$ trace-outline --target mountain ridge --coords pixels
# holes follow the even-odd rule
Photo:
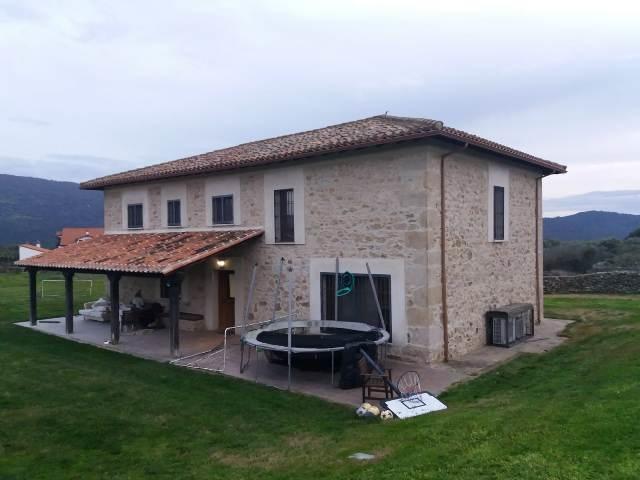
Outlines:
[[[103,223],[103,193],[99,191],[90,191],[80,190],[78,183],[4,174],[0,174],[0,245],[9,245],[40,241],[44,246],[53,247],[56,243],[56,232],[65,227],[101,227]]]
[[[543,235],[545,240],[557,240],[562,241],[581,240],[585,241],[592,240],[600,240],[608,238],[624,239],[634,230],[640,227],[640,215],[595,210],[591,210],[566,216],[548,217],[543,218]]]

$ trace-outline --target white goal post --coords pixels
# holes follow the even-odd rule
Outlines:
[[[62,294],[58,288],[52,288],[58,283],[64,283],[65,280],[60,280],[42,279],[41,282],[41,297],[55,297],[62,296]],[[75,280],[74,278],[73,282],[75,283],[88,284],[89,296],[91,296],[93,291],[93,280]],[[45,284],[50,284],[49,292],[46,293]]]

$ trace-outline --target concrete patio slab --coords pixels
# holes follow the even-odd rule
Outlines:
[[[546,319],[536,327],[535,336],[510,348],[486,346],[448,363],[426,364],[405,363],[388,358],[385,366],[392,369],[394,379],[410,369],[419,372],[423,389],[437,395],[455,384],[466,381],[502,364],[523,353],[543,353],[563,343],[566,338],[559,335],[571,321]],[[245,363],[250,350],[250,360],[246,369],[240,373],[240,342],[238,336],[229,336],[226,349],[222,350],[223,336],[214,332],[181,332],[181,355],[186,356],[209,350],[214,352],[173,362],[177,365],[194,367],[206,371],[215,372],[285,390],[288,384],[288,370],[286,366],[269,363],[261,351],[257,357],[254,349],[245,349]],[[123,332],[119,345],[104,345],[109,338],[109,325],[75,317],[74,322],[74,333],[68,336],[64,331],[64,319],[51,319],[60,323],[39,323],[34,328],[27,322],[18,323],[18,325],[83,343],[87,343],[112,350],[162,362],[172,361],[169,351],[168,330]],[[361,401],[361,389],[342,390],[333,385],[330,372],[292,369],[291,391],[316,396],[329,401],[357,406]],[[333,380],[337,385],[338,379],[337,373]]]
[[[143,330],[121,332],[119,345],[112,345],[107,343],[110,339],[110,324],[90,320],[84,320],[82,316],[75,316],[74,321],[74,333],[68,335],[65,331],[65,318],[41,319],[35,327],[28,322],[22,322],[15,324],[17,325],[78,342],[97,346],[103,348],[144,358],[163,362],[167,362],[173,359],[170,353],[169,333],[168,329],[154,330],[149,329]],[[216,332],[206,331],[195,332],[187,331],[180,331],[181,346],[180,351],[182,355],[188,355],[200,352],[223,342],[223,335]]]

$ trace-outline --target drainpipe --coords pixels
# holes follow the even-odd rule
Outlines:
[[[440,160],[440,164],[441,182],[440,186],[441,190],[441,263],[441,280],[442,302],[442,316],[443,338],[443,355],[445,363],[449,361],[449,343],[448,320],[447,285],[446,256],[446,226],[445,181],[445,159],[450,156],[461,152],[467,148],[470,144],[466,143],[461,147],[441,155]]]
[[[536,296],[536,312],[537,316],[536,323],[540,325],[542,318],[541,312],[542,298],[542,294],[540,286],[540,264],[542,259],[540,253],[540,225],[541,221],[540,216],[541,215],[540,208],[540,195],[542,188],[542,179],[548,175],[543,173],[543,175],[536,177],[535,192],[535,274]]]

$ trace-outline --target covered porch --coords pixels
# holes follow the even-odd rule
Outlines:
[[[216,332],[208,331],[189,332],[180,330],[181,308],[181,288],[187,269],[210,260],[214,256],[261,235],[263,231],[258,228],[228,231],[118,234],[105,235],[92,240],[58,249],[15,263],[29,272],[29,326],[54,335],[62,334],[78,341],[99,345],[145,357],[160,360],[175,358],[211,347],[220,337]],[[166,328],[162,330],[123,332],[122,297],[122,281],[124,277],[155,280],[167,294]],[[77,316],[74,307],[73,279],[76,273],[105,274],[108,280],[108,321],[104,323],[87,320]],[[64,275],[65,317],[58,319],[38,320],[38,307],[37,284],[39,271],[59,271]]]

